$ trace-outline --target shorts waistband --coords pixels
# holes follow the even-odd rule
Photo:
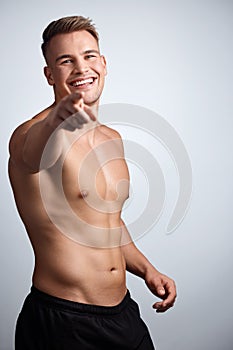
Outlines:
[[[129,290],[128,289],[125,296],[122,301],[118,304],[114,306],[105,306],[89,304],[81,303],[69,300],[64,299],[54,296],[48,294],[44,292],[39,290],[35,286],[31,286],[31,291],[28,297],[38,302],[50,307],[58,309],[63,310],[74,312],[81,312],[85,313],[111,315],[120,313],[124,309],[131,298]]]

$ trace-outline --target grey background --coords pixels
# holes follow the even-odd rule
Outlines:
[[[232,116],[233,52],[232,48],[233,2],[225,0],[193,1],[189,0],[97,1],[76,0],[58,1],[4,1],[0,3],[1,23],[1,186],[1,240],[0,271],[1,275],[0,302],[0,350],[12,350],[15,320],[30,286],[33,261],[32,250],[15,207],[7,176],[8,143],[10,135],[16,126],[52,102],[52,92],[42,75],[43,60],[40,53],[41,32],[50,21],[65,15],[80,14],[93,18],[101,35],[101,48],[107,59],[109,71],[103,96],[102,103],[123,102],[147,107],[164,117],[178,132],[188,151],[192,164],[194,181],[192,199],[189,210],[181,225],[169,236],[164,232],[175,203],[178,189],[175,169],[167,153],[157,143],[151,150],[160,161],[167,185],[167,197],[163,214],[155,227],[137,242],[138,246],[157,268],[176,279],[178,290],[178,298],[175,308],[163,315],[156,315],[151,307],[155,299],[146,288],[143,281],[128,275],[128,285],[134,298],[139,302],[142,314],[149,327],[158,350],[178,349],[182,350],[193,349],[229,350],[233,348],[232,265],[232,177],[233,173],[232,154]],[[134,171],[134,200],[143,196],[143,189],[139,185],[140,174]]]

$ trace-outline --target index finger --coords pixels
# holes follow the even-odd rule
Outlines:
[[[175,284],[167,284],[165,287],[167,296],[163,301],[162,303],[164,307],[165,306],[173,304],[176,298],[176,289]]]
[[[70,95],[71,97],[71,101],[75,103],[76,102],[77,102],[83,98],[83,93],[81,92],[74,92],[72,93],[68,86],[65,85],[64,87],[67,93],[67,95]],[[81,107],[83,108],[83,104]]]
[[[96,116],[91,109],[92,108],[87,107],[89,106],[84,105],[83,108],[84,110],[89,116],[92,121],[96,121],[97,120]]]

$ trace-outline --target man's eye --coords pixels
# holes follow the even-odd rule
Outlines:
[[[62,60],[62,64],[67,64],[72,63],[72,60],[71,59],[67,59],[63,61]]]
[[[87,59],[96,58],[96,55],[86,55],[85,58]]]

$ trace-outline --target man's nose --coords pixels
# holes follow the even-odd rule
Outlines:
[[[88,67],[87,62],[83,59],[78,59],[80,60],[76,60],[74,66],[73,73],[77,74],[81,74],[88,71],[89,68]]]

